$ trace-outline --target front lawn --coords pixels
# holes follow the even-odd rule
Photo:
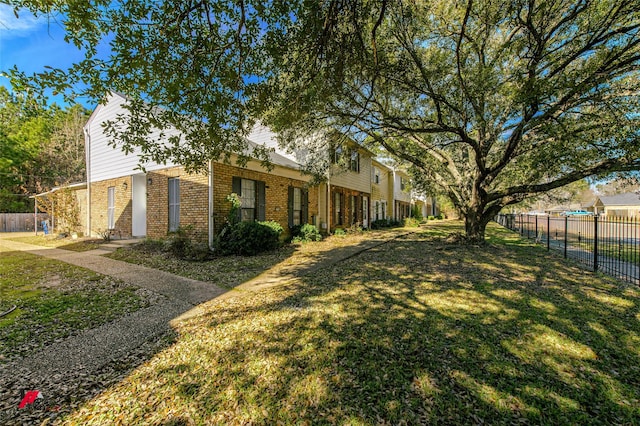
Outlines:
[[[84,329],[92,328],[145,306],[147,302],[139,296],[135,287],[129,286],[118,280],[58,261],[22,252],[11,251],[0,248],[0,313],[6,312],[16,305],[16,310],[0,318],[0,362],[12,358],[26,355],[39,348]]]
[[[10,238],[11,240],[24,243],[47,247],[59,248],[72,251],[80,252],[92,250],[99,248],[105,241],[101,239],[86,238],[80,239],[64,238],[60,238],[54,235],[32,235],[34,236],[16,237]]]
[[[68,424],[465,424],[640,424],[640,293],[637,288],[583,270],[493,225],[487,247],[466,246],[446,237],[450,231],[461,231],[458,223],[441,223],[368,251],[331,268],[319,270],[281,286],[243,297],[209,301],[200,315],[174,325],[180,334],[177,342],[65,419]]]

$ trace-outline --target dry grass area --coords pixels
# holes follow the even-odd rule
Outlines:
[[[317,270],[283,286],[247,296],[207,302],[201,314],[174,325],[179,335],[175,344],[160,352],[118,384],[109,388],[62,421],[67,424],[172,424],[352,424],[636,424],[640,423],[640,290],[603,276],[593,275],[519,239],[507,231],[491,226],[489,244],[481,247],[460,244],[446,238],[448,233],[461,230],[459,223],[440,223],[353,257],[333,267]],[[322,255],[309,246],[308,261]]]
[[[70,237],[61,238],[55,235],[41,235],[26,236],[9,238],[14,241],[41,246],[46,247],[58,248],[73,251],[79,252],[93,250],[99,248],[105,241],[101,239],[87,238],[74,239]]]

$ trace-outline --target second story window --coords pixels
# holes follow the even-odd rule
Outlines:
[[[400,189],[403,191],[405,191],[407,187],[407,182],[405,178],[404,177],[400,177]]]
[[[332,154],[332,162],[336,164],[338,164],[339,163],[341,159],[343,154],[343,150],[342,146],[336,146]]]
[[[376,167],[373,168],[374,172],[373,181],[375,184],[379,184],[380,182],[380,170]]]
[[[360,159],[359,152],[355,149],[351,151],[349,168],[352,171],[359,173],[360,169]]]

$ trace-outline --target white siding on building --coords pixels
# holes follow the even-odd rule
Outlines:
[[[333,166],[331,178],[331,185],[343,187],[367,193],[370,193],[371,189],[372,161],[370,156],[363,152],[360,152],[360,171],[356,172],[349,170],[345,170],[341,169],[336,166]]]
[[[88,177],[90,183],[130,175],[141,172],[135,168],[138,166],[140,149],[138,147],[132,154],[127,154],[109,144],[109,138],[104,133],[102,123],[115,119],[118,114],[122,114],[127,111],[121,106],[127,100],[118,94],[110,94],[106,104],[98,106],[85,126],[89,136],[87,152],[90,170]],[[175,165],[170,163],[165,165],[153,163],[147,163],[143,165],[147,171],[158,170]],[[158,139],[158,133],[150,135],[150,139]]]
[[[395,171],[394,188],[394,200],[410,203],[411,201],[411,193],[408,186],[410,181],[407,175],[399,171]],[[401,179],[405,179],[403,180],[407,183],[406,190],[401,190]]]
[[[262,125],[258,123],[254,127],[250,133],[247,137],[248,139],[257,144],[260,144],[268,147],[273,148],[277,151],[281,151],[276,138],[276,134],[267,127]],[[277,152],[281,154],[283,153]]]
[[[288,152],[287,150],[281,148],[277,140],[276,134],[267,127],[257,123],[247,137],[252,142],[274,149],[276,153],[293,161],[300,161],[296,157],[295,153]]]
[[[386,166],[374,160],[373,165],[379,172],[379,183],[375,183],[374,175],[372,172],[372,212],[371,214],[372,220],[381,219],[385,219],[390,216],[388,214],[388,209],[385,209],[385,217],[382,217],[382,210],[381,206],[384,205],[388,206],[393,201],[393,172]],[[376,206],[378,206],[377,212],[376,210]]]

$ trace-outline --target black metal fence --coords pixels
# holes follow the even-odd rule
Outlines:
[[[594,271],[600,271],[631,283],[640,284],[640,221],[636,218],[620,218],[589,216],[581,217],[555,217],[539,215],[513,214],[501,214],[496,217],[496,222],[509,229],[516,231],[522,236],[534,240],[538,243],[545,245],[548,250],[554,249],[562,252],[565,258],[569,257],[587,265]]]

